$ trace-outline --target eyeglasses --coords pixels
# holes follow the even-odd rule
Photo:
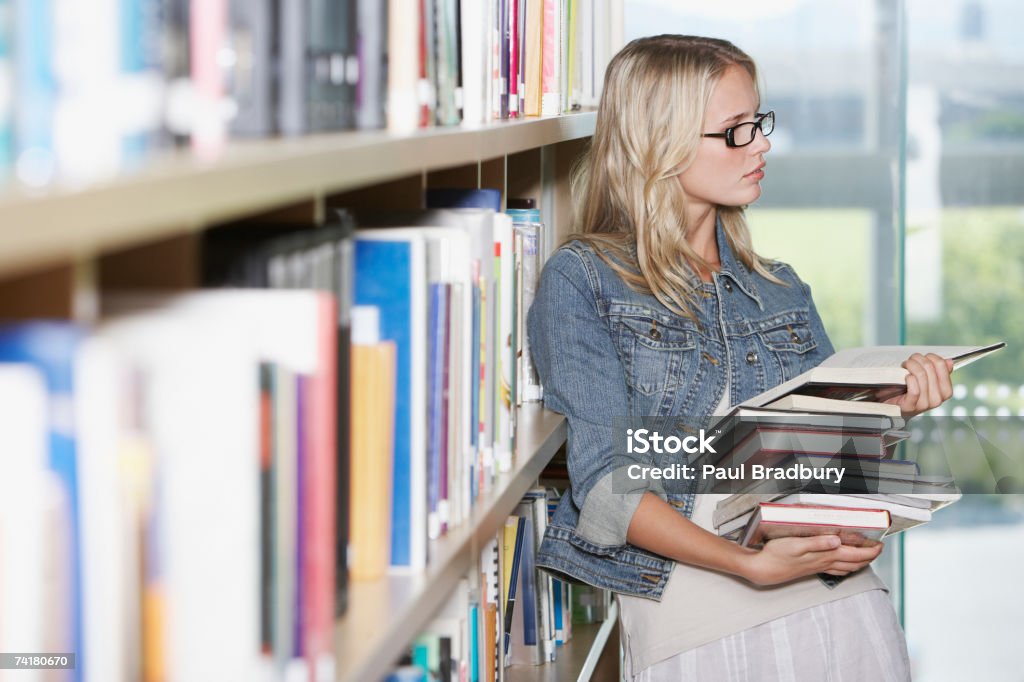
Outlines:
[[[733,148],[742,147],[751,144],[756,136],[756,132],[759,128],[766,137],[771,134],[774,128],[775,119],[774,110],[763,114],[757,114],[756,121],[742,123],[726,129],[723,133],[706,133],[701,136],[705,137],[724,138],[728,147]]]

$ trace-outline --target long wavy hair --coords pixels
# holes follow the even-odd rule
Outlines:
[[[691,318],[695,289],[690,282],[691,267],[709,271],[711,265],[687,243],[686,194],[676,177],[694,161],[704,128],[704,114],[716,84],[730,65],[745,68],[757,88],[757,70],[752,58],[728,41],[697,36],[661,35],[633,40],[614,56],[607,69],[594,132],[589,148],[574,167],[572,183],[576,232],[568,237],[589,243],[632,289],[654,295],[661,303],[674,312]],[[743,207],[716,207],[733,253],[745,266],[772,281],[781,282],[767,270],[770,261],[760,258],[753,250]]]

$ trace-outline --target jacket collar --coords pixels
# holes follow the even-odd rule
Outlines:
[[[721,265],[718,275],[728,277],[739,286],[741,290],[756,302],[760,310],[764,310],[764,306],[750,271],[734,256],[720,218],[716,217],[716,237]]]

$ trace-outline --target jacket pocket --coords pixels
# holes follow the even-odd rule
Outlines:
[[[645,395],[653,395],[676,387],[685,380],[686,372],[696,351],[696,337],[694,331],[686,327],[678,319],[657,313],[639,306],[611,307],[610,322],[615,333],[624,367],[627,382],[633,390]]]
[[[810,353],[819,346],[811,328],[809,309],[804,308],[774,316],[759,323],[757,335],[764,346],[779,362],[783,375],[782,380],[788,380],[810,368],[805,366]]]

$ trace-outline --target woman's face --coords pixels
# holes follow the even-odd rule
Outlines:
[[[772,146],[758,129],[753,142],[743,147],[731,148],[726,145],[724,138],[701,137],[695,161],[678,176],[693,210],[715,206],[742,206],[754,202],[761,194],[760,181],[764,176],[764,156]],[[754,121],[759,103],[752,80],[746,70],[737,66],[731,66],[726,70],[716,86],[706,109],[703,133],[722,133],[727,128],[741,123]]]

